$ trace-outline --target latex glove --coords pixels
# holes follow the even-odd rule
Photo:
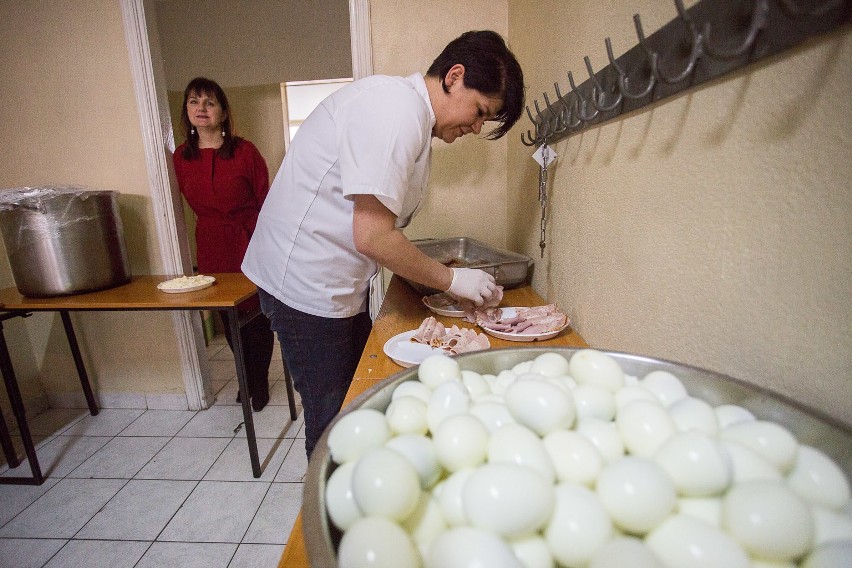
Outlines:
[[[492,299],[498,287],[493,276],[479,269],[459,268],[452,268],[453,274],[453,278],[449,289],[445,292],[458,299],[467,299],[473,302],[477,306],[481,306],[486,302]]]

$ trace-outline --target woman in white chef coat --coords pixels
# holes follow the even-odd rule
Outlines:
[[[469,133],[478,135],[487,120],[498,122],[487,138],[500,139],[520,117],[524,103],[523,76],[520,66],[499,33],[472,30],[449,43],[424,75],[416,73],[407,77],[373,76],[356,81],[328,96],[304,122],[293,141],[264,204],[241,269],[259,288],[262,308],[279,337],[284,358],[304,405],[308,457],[327,424],[339,411],[371,329],[368,307],[369,280],[381,265],[406,278],[480,305],[495,305],[501,296],[492,276],[480,270],[447,267],[421,253],[401,232],[422,204],[429,178],[432,137],[449,143]]]

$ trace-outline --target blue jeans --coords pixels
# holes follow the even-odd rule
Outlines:
[[[277,333],[281,346],[282,356],[291,375],[295,388],[301,396],[305,420],[306,453],[309,457],[326,427],[340,410],[372,327],[372,322],[367,311],[348,318],[328,318],[311,315],[287,306],[262,289],[258,289],[262,310],[270,321],[272,330]]]

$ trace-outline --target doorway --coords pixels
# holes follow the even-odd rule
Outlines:
[[[168,103],[167,86],[155,16],[158,3],[153,0],[120,0],[144,144],[154,216],[163,272],[171,274],[186,274],[191,268],[191,256],[188,245],[186,226],[182,213],[181,198],[174,179],[170,152],[175,148]],[[180,354],[183,378],[189,410],[207,409],[213,402],[202,324],[199,315],[186,312],[173,312],[173,320]],[[372,74],[371,42],[368,0],[349,0],[352,76],[356,79]],[[231,3],[236,6],[244,3]]]

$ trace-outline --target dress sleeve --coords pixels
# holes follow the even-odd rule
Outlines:
[[[254,145],[246,141],[249,152],[250,177],[253,191],[256,199],[258,210],[262,207],[270,188],[269,179],[269,175],[267,165],[263,157]]]

